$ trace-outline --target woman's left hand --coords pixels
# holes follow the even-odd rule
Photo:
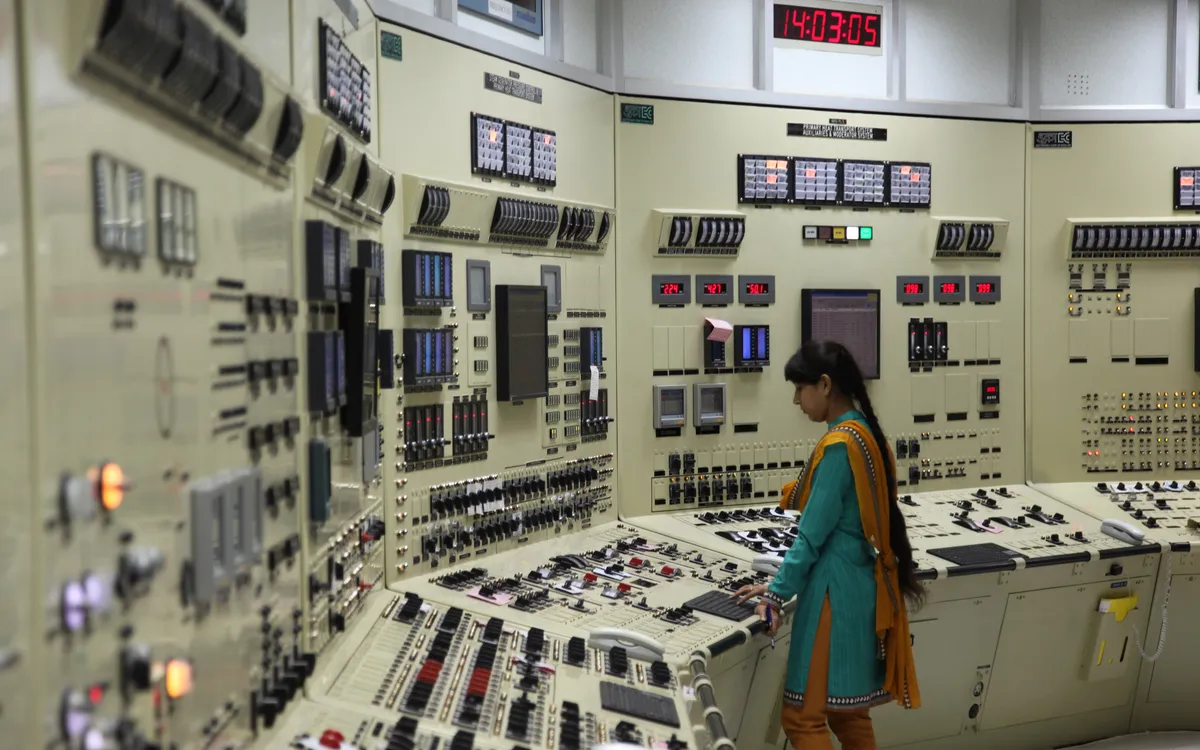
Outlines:
[[[767,623],[766,635],[772,638],[775,636],[780,626],[780,613],[773,608],[768,602],[764,601],[758,604],[756,608],[756,613],[761,620]],[[768,620],[768,612],[771,614]]]

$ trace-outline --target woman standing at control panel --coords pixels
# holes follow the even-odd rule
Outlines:
[[[784,486],[782,508],[801,512],[795,540],[769,586],[744,586],[733,595],[740,602],[760,596],[756,611],[772,638],[780,625],[784,602],[797,598],[781,717],[782,727],[795,750],[832,748],[830,727],[845,750],[873,750],[877,747],[868,709],[893,700],[910,709],[920,705],[905,599],[917,605],[923,593],[912,566],[912,550],[897,501],[894,459],[871,404],[860,369],[848,349],[835,342],[808,342],[786,363],[784,375],[795,387],[793,400],[811,420],[829,425],[798,479]]]

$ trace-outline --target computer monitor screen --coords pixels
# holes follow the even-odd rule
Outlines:
[[[824,289],[802,289],[802,341],[834,341],[846,347],[854,357],[865,379],[878,379],[880,375],[880,290]]]
[[[548,337],[547,288],[539,286],[497,285],[495,289],[497,310],[497,398],[502,401],[512,401],[546,396],[549,390],[548,363]]]

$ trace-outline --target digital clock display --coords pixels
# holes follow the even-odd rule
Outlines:
[[[905,283],[903,287],[904,294],[909,295],[921,295],[924,291],[924,284],[920,283],[913,283]]]
[[[802,6],[778,4],[774,4],[774,38],[793,41],[812,42],[876,49],[881,48],[882,32],[882,16],[878,13],[837,10]]]
[[[977,282],[975,285],[975,292],[978,294],[993,294],[996,290],[996,286],[991,282]]]
[[[728,284],[721,282],[712,282],[706,283],[703,285],[705,295],[723,295],[728,293]]]
[[[942,294],[958,294],[961,290],[961,285],[957,282],[942,282],[939,287]]]
[[[685,292],[683,285],[675,282],[659,283],[659,293],[662,295],[667,295],[676,296],[683,295]]]

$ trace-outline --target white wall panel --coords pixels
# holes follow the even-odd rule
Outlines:
[[[1169,0],[1051,0],[1041,4],[1041,105],[1048,107],[1166,107],[1168,100],[1168,28]]]
[[[461,8],[457,14],[458,24],[461,28],[480,33],[520,48],[540,54],[545,54],[545,46],[544,37],[537,37],[502,23]]]
[[[1188,11],[1187,40],[1185,60],[1186,84],[1186,106],[1190,108],[1200,107],[1200,0],[1190,0]]]
[[[395,2],[406,7],[431,16],[436,15],[437,9],[437,0],[392,0]]]
[[[998,104],[1010,104],[1013,44],[1013,0],[906,0],[905,5],[905,40],[907,97],[912,100]]]
[[[623,5],[624,77],[693,85],[732,88],[753,88],[753,0],[633,0]]]
[[[597,37],[597,0],[564,0],[561,4],[563,11],[564,39],[564,62],[575,66],[594,71],[598,70]]]
[[[891,0],[879,0],[862,4],[883,6],[883,38],[881,55],[872,55],[838,52],[833,44],[830,51],[778,47],[773,50],[774,90],[779,92],[883,99],[887,97],[888,70],[887,61],[890,44],[890,29],[894,19]]]

